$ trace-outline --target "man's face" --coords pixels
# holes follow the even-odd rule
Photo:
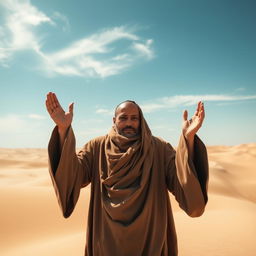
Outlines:
[[[140,116],[138,107],[134,104],[130,102],[126,102],[122,104],[121,104],[116,111],[116,114],[113,120],[114,123],[118,133],[128,138],[136,137],[139,133],[140,125]]]

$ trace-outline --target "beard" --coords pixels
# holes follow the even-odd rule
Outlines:
[[[119,129],[116,127],[119,134],[123,136],[128,138],[132,138],[138,136],[139,134],[139,129],[137,129],[131,126],[127,126],[121,129]]]

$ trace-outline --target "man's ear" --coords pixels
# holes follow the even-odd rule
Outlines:
[[[116,121],[116,117],[113,117],[113,123],[114,125]]]

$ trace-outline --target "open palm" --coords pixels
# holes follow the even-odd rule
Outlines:
[[[50,92],[47,95],[46,104],[46,108],[52,119],[59,128],[65,130],[71,125],[73,117],[73,103],[69,105],[69,111],[67,112],[65,112],[59,103],[59,102],[56,95],[54,93]]]
[[[193,116],[189,121],[188,118],[188,114],[187,110],[184,111],[183,116],[183,123],[182,127],[183,133],[186,138],[192,137],[195,135],[202,125],[205,115],[204,106],[202,102],[198,102],[197,108]]]

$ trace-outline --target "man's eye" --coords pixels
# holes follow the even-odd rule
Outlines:
[[[118,119],[122,120],[126,120],[126,117],[121,117]]]

